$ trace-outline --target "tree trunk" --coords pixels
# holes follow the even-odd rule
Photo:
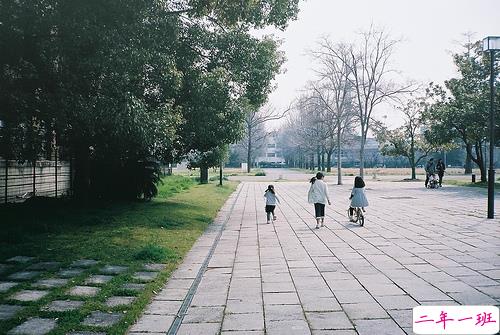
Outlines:
[[[482,181],[480,182],[487,182],[487,172],[485,167],[483,163],[482,165],[479,166],[481,176],[480,180]]]
[[[317,161],[318,171],[322,170],[321,169],[321,164],[320,149],[318,145],[317,150]]]
[[[411,179],[414,180],[416,179],[415,154],[414,142],[414,138],[412,136],[411,140],[410,155],[409,160],[411,168]]]
[[[326,170],[327,172],[331,172],[331,167],[332,163],[331,165],[332,152],[333,150],[331,149],[327,151],[327,158],[326,163],[327,161],[326,165],[327,163]]]
[[[487,177],[486,170],[484,162],[482,155],[482,150],[481,143],[477,141],[474,145],[475,153],[476,153],[476,157],[473,156],[472,151],[472,144],[466,146],[467,153],[470,157],[473,162],[476,163],[480,170],[481,176],[481,182],[485,182],[487,181]]]
[[[248,138],[247,157],[247,173],[250,173],[251,171],[251,167],[252,163],[251,159],[252,153],[252,145],[251,136],[252,136],[251,132],[251,128],[249,126],[248,131]]]
[[[223,162],[221,159],[220,163],[219,176],[219,185],[222,186],[223,184]]]
[[[321,171],[325,171],[325,162],[324,151],[322,151],[321,154]]]
[[[315,167],[314,160],[314,155],[315,154],[311,153],[310,162],[310,167],[311,171],[314,171]]]
[[[487,180],[486,163],[483,157],[482,143],[480,142],[475,144],[476,158],[475,160],[473,156],[473,159],[478,166],[480,170],[481,178],[481,182],[486,182]]]
[[[361,178],[364,178],[364,161],[365,163],[364,151],[365,143],[366,139],[364,134],[361,135],[360,152],[360,165],[359,169]]]
[[[200,183],[203,184],[208,184],[208,167],[203,167],[205,166],[201,167],[200,168]]]
[[[337,179],[338,179],[337,183],[338,185],[342,185],[342,169],[341,154],[341,150],[342,132],[340,126],[338,126],[337,129],[337,175],[338,175]]]
[[[340,147],[338,147],[337,150],[337,169],[338,179],[337,183],[338,185],[342,185],[342,169],[341,152]]]
[[[471,144],[467,144],[466,147],[466,152],[465,169],[464,174],[472,174],[472,160],[471,156],[472,146]]]

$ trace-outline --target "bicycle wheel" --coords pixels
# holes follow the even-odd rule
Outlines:
[[[351,218],[350,211],[348,208],[347,212],[347,216],[350,222],[355,223],[356,223],[358,219],[357,213],[358,212],[354,211],[352,217]]]
[[[357,214],[360,226],[363,226],[364,224],[364,219],[365,221],[364,215],[361,209],[358,208],[358,210]]]

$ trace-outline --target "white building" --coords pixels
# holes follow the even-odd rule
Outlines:
[[[264,155],[257,157],[257,162],[261,165],[281,165],[285,164],[285,159],[282,155],[282,151],[277,144],[277,132],[272,132],[267,138],[267,142],[264,149]]]

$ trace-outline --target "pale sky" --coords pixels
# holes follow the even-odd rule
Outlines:
[[[292,21],[284,32],[268,28],[264,33],[272,33],[283,42],[281,49],[285,52],[287,60],[284,66],[285,72],[278,75],[275,83],[277,87],[269,98],[269,103],[279,109],[286,108],[300,93],[307,81],[314,79],[313,67],[315,66],[307,51],[313,48],[320,37],[328,35],[335,41],[351,41],[358,31],[369,28],[371,23],[379,27],[383,27],[395,37],[403,37],[403,42],[399,44],[393,58],[393,67],[401,71],[403,77],[425,84],[432,81],[441,83],[455,74],[450,52],[460,50],[459,42],[464,41],[463,33],[474,32],[476,41],[488,35],[500,36],[500,0],[319,0],[307,0],[301,2],[299,15],[297,21]],[[378,110],[379,115],[388,115],[386,123],[390,126],[397,126],[401,122],[396,112],[388,111],[386,107],[381,107],[385,110]]]

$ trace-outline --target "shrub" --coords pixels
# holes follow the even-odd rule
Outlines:
[[[256,173],[255,172],[255,176],[266,176],[266,173],[264,171],[260,171]]]

